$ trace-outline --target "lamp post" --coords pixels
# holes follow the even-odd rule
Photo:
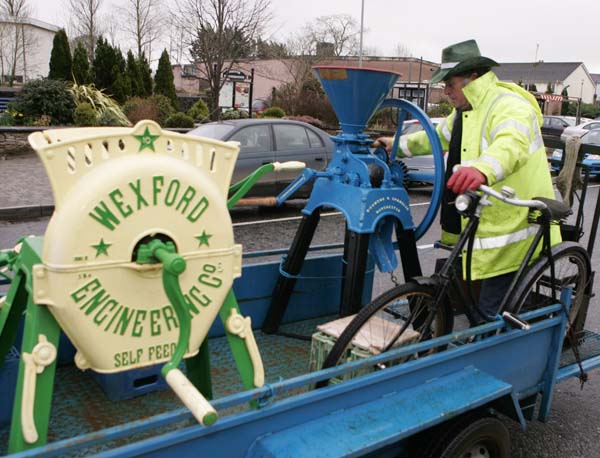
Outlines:
[[[363,43],[364,21],[364,0],[361,0],[361,13],[360,34],[359,55],[359,67],[363,67]]]

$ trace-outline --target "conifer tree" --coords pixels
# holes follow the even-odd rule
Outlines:
[[[78,84],[89,84],[91,81],[90,68],[88,56],[87,52],[81,41],[79,41],[73,55],[73,60],[72,69],[74,81]]]
[[[65,30],[61,29],[54,35],[53,44],[49,65],[49,71],[48,78],[51,79],[68,81],[72,80],[72,60],[67,36]]]
[[[114,96],[118,100],[123,100],[131,93],[131,84],[124,75],[126,69],[125,61],[120,49],[112,46],[105,40],[101,37],[97,42],[93,64],[93,80],[97,88],[104,90],[110,95]]]
[[[167,96],[175,109],[179,110],[179,104],[173,80],[174,80],[173,74],[167,50],[165,49],[160,57],[154,81],[155,85],[154,90],[154,94],[161,94]]]
[[[146,58],[143,52],[138,58],[138,68],[141,76],[143,93],[139,94],[144,97],[148,97],[152,95],[153,91],[153,84],[152,73],[147,59]]]
[[[132,88],[131,81],[129,77],[126,73],[122,72],[118,65],[115,65],[112,70],[112,75],[113,81],[111,85],[107,90],[107,91],[115,100],[121,104],[125,103],[125,102],[132,92]]]
[[[135,58],[132,51],[130,49],[127,54],[126,65],[126,74],[130,80],[131,88],[131,96],[135,96],[144,97],[144,84],[137,60]]]

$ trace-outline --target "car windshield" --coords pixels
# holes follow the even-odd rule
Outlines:
[[[417,132],[423,130],[423,128],[421,124],[417,122],[415,123],[408,123],[403,126],[402,135],[413,134],[411,133]]]
[[[411,134],[419,131],[424,130],[424,129],[421,123],[417,121],[418,122],[409,122],[405,123],[403,127],[402,134],[403,135]],[[434,127],[436,127],[439,122],[440,122],[438,118],[434,118],[436,119],[430,119]]]
[[[590,131],[583,137],[582,138],[583,143],[590,144],[600,144],[600,130],[594,130]]]
[[[575,126],[576,124],[576,118],[567,117],[563,117],[562,119],[571,126]]]
[[[199,136],[216,139],[224,139],[234,128],[234,126],[230,124],[216,123],[209,123],[200,126],[190,131],[189,134]]]

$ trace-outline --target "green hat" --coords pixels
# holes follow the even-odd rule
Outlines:
[[[434,84],[447,79],[455,75],[463,73],[477,68],[498,66],[499,64],[493,60],[486,57],[481,56],[478,46],[475,40],[467,40],[444,48],[442,52],[442,62],[440,68],[433,74],[430,83]]]

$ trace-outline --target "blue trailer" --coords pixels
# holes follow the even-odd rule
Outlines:
[[[160,391],[117,403],[105,399],[102,392],[72,366],[59,368],[50,426],[48,445],[19,453],[15,457],[40,456],[194,456],[208,455],[233,457],[398,456],[421,445],[424,435],[433,431],[427,443],[440,439],[439,428],[444,427],[453,438],[470,425],[499,412],[514,419],[525,429],[527,420],[546,421],[549,417],[555,385],[580,373],[570,350],[562,348],[566,322],[560,304],[524,314],[523,319],[534,323],[529,330],[514,329],[502,320],[322,371],[308,372],[310,345],[284,336],[257,335],[257,341],[263,354],[268,383],[258,389],[243,391],[231,384],[232,361],[224,356],[223,336],[210,338],[213,368],[215,386],[225,387],[212,404],[222,416],[213,426],[205,427],[197,424],[187,409],[176,406],[178,402],[170,392]],[[320,289],[333,294],[337,292],[332,280],[323,280],[315,286],[307,280],[298,285],[298,299],[290,307],[300,314],[282,327],[291,332],[311,332],[317,322],[328,319],[332,313],[326,302],[320,302],[321,317],[302,317],[313,294]],[[600,365],[600,335],[587,331],[581,351],[583,369],[588,371]],[[267,289],[275,281],[279,263],[258,263],[246,267],[243,278],[253,281],[260,279]],[[258,329],[268,303],[263,297],[244,297],[242,282],[239,286],[242,311],[256,318],[255,325]],[[334,273],[340,257],[325,256],[311,259],[306,275]],[[422,353],[429,349],[444,346],[446,350],[376,371],[371,369],[404,356]],[[360,376],[317,390],[310,389],[316,381],[363,372]],[[5,427],[1,435],[5,452],[7,432]],[[92,431],[99,425],[108,427]]]
[[[437,142],[434,195],[425,219],[416,225],[410,214],[402,167],[368,149],[372,141],[360,132],[398,77],[385,72],[334,67],[317,69],[342,122],[334,159],[325,172],[306,171],[279,198],[283,201],[308,181],[316,180],[298,232],[289,250],[245,254],[234,242],[228,210],[264,172],[297,164],[275,164],[229,188],[238,146],[163,131],[153,122],[141,122],[132,128],[52,130],[29,137],[49,172],[57,206],[44,237],[25,237],[14,250],[0,252],[1,274],[12,281],[5,297],[0,298],[0,414],[0,452],[16,456],[91,456],[343,457],[347,456],[418,457],[509,456],[509,434],[497,414],[512,418],[524,428],[529,420],[547,421],[556,384],[600,366],[600,335],[581,330],[577,354],[564,345],[571,291],[564,287],[559,303],[522,314],[519,321],[502,319],[375,355],[356,353],[336,368],[320,370],[327,342],[319,341],[318,326],[342,315],[352,314],[370,301],[375,268],[387,273],[397,266],[391,234],[396,231],[404,273],[411,277],[421,275],[415,242],[430,226],[439,204],[443,173],[442,149]],[[338,208],[348,220],[345,246],[309,247],[323,206]],[[419,118],[434,143],[437,138],[425,114],[405,101],[383,103]],[[346,107],[343,93],[361,95]],[[322,388],[314,388],[322,380],[337,381]]]

